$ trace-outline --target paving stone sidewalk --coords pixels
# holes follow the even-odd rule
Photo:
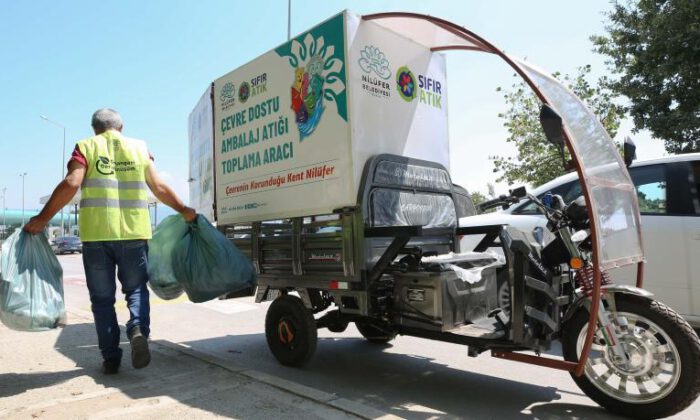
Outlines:
[[[128,342],[121,343],[125,353],[119,375],[102,375],[94,326],[83,318],[72,316],[73,322],[62,329],[38,333],[15,332],[0,324],[0,418],[68,418],[72,419],[91,418],[209,418],[218,417],[252,419],[323,419],[390,418],[358,404],[256,372],[233,368],[171,343],[155,341],[151,343],[152,362],[146,369],[136,370],[130,366]]]

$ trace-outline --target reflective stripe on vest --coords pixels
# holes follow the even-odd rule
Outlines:
[[[105,198],[88,198],[86,199],[81,199],[80,204],[81,208],[99,207],[108,208],[148,208],[148,204],[147,200],[128,200]]]
[[[84,242],[141,239],[151,239],[151,222],[148,207],[147,185],[145,181],[145,175],[151,160],[144,142],[124,137],[119,132],[111,130],[101,134],[78,142],[78,148],[86,158],[88,165],[85,177],[81,186],[80,217],[79,222],[81,238]]]
[[[141,189],[145,191],[147,187],[146,181],[122,181],[111,179],[85,179],[82,185],[83,188],[114,188],[122,190],[131,189]]]

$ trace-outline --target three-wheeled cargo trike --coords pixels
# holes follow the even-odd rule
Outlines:
[[[623,161],[608,134],[582,101],[553,78],[528,63],[510,57],[476,34],[443,19],[410,13],[384,13],[359,17],[346,11],[214,82],[199,111],[213,122],[215,209],[219,228],[250,257],[258,272],[257,302],[272,301],[265,320],[266,339],[273,355],[284,365],[301,366],[314,354],[319,328],[341,333],[352,322],[369,342],[388,343],[398,334],[464,344],[470,357],[488,351],[494,357],[568,371],[581,389],[601,406],[623,415],[649,419],[671,415],[689,406],[700,393],[700,341],[692,329],[679,315],[642,289],[643,258],[637,195]],[[568,204],[556,195],[538,199],[519,187],[485,205],[506,206],[528,196],[548,219],[549,236],[538,249],[523,233],[506,226],[459,227],[457,213],[463,210],[448,170],[444,57],[437,52],[447,50],[488,53],[500,57],[526,82],[541,101],[540,120],[547,139],[569,155],[581,182],[583,196]],[[637,287],[615,285],[608,270],[627,265],[637,265]],[[478,235],[482,238],[474,249],[459,249],[461,235]],[[563,360],[543,355],[556,340],[562,344]],[[505,283],[510,292],[508,301],[498,300],[497,289]]]

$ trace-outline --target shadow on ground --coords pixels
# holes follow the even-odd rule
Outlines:
[[[75,415],[89,413],[111,416],[132,412],[136,417],[167,414],[173,403],[182,403],[179,409],[200,416],[205,413],[234,418],[319,418],[325,407],[318,412],[303,399],[283,393],[268,386],[162,345],[157,341],[151,344],[152,362],[146,369],[135,370],[130,365],[130,351],[128,343],[122,343],[124,354],[121,372],[116,375],[104,375],[101,371],[101,358],[96,343],[94,325],[85,323],[65,326],[57,337],[54,348],[59,354],[53,353],[49,349],[41,350],[47,359],[43,365],[49,372],[10,373],[0,374],[0,398],[5,398],[5,408],[11,414],[42,415],[46,407],[46,415],[69,418]],[[36,370],[42,369],[42,365],[35,358],[28,361],[37,365]],[[20,337],[29,340],[33,337]]]
[[[244,334],[213,338],[184,343],[197,350],[203,350],[230,361],[241,367],[254,366],[258,370],[353,400],[365,403],[387,412],[410,419],[425,419],[439,417],[529,419],[605,419],[615,418],[600,408],[559,402],[563,392],[533,377],[530,384],[455,368],[438,363],[432,358],[391,352],[392,346],[372,344],[360,338],[321,338],[315,355],[305,368],[297,369],[280,366],[268,350],[264,334]],[[54,349],[70,360],[60,372],[32,372],[24,374],[9,373],[0,375],[0,398],[21,394],[33,389],[66,385],[62,391],[66,396],[77,395],[71,391],[82,382],[90,385],[85,397],[86,411],[99,408],[90,403],[90,392],[113,388],[132,400],[139,400],[156,405],[165,398],[175,400],[192,408],[223,416],[240,418],[293,417],[292,412],[277,412],[276,402],[252,393],[250,387],[261,386],[249,379],[153,342],[153,361],[147,369],[136,370],[130,367],[128,343],[123,343],[124,355],[122,369],[119,375],[107,376],[101,373],[101,362],[93,324],[70,324],[59,333]],[[479,363],[479,359],[469,359],[469,363]],[[257,399],[261,401],[258,405],[249,403]]]
[[[426,419],[435,417],[494,418],[610,419],[614,417],[599,407],[558,403],[562,391],[532,378],[532,383],[524,383],[458,369],[438,363],[432,359],[414,355],[390,353],[391,345],[372,344],[360,338],[320,338],[316,352],[311,361],[302,369],[290,368],[279,365],[269,351],[264,334],[247,334],[194,341],[185,343],[195,349],[206,349],[241,366],[251,365],[254,357],[256,369],[353,400],[360,401],[399,416],[414,419]],[[476,364],[480,359],[470,359]],[[427,346],[431,341],[425,340]],[[553,349],[555,355],[559,350]]]

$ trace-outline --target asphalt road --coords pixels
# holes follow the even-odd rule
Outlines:
[[[465,346],[401,336],[388,345],[374,345],[365,341],[352,324],[344,333],[336,334],[324,329],[319,331],[319,341],[316,353],[308,365],[301,369],[289,368],[279,365],[267,348],[264,332],[264,320],[268,304],[256,304],[249,298],[193,304],[183,296],[171,301],[163,301],[152,295],[152,339],[173,342],[278,377],[371,406],[388,413],[411,419],[453,418],[494,419],[616,419],[583,394],[565,372],[496,359],[485,353],[476,358],[468,358]],[[80,255],[66,255],[58,258],[63,265],[66,300],[69,309],[89,311],[89,302]],[[673,419],[700,419],[700,400]],[[124,323],[129,316],[122,298],[117,304],[120,322]]]

